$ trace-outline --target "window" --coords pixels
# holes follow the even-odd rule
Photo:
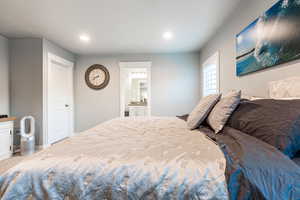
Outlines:
[[[219,92],[219,54],[218,52],[214,54],[214,55],[207,59],[203,65],[202,69],[203,81],[203,89],[202,93],[203,97],[211,94],[215,94]]]

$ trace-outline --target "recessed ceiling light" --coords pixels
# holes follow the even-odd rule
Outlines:
[[[163,34],[163,38],[166,40],[169,40],[173,39],[173,33],[169,31],[168,31]]]
[[[90,41],[90,37],[86,35],[80,35],[80,37],[79,37],[81,41],[85,42],[89,42]]]

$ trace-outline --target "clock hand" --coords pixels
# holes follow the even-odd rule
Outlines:
[[[94,77],[93,80],[94,80],[100,77],[99,75],[98,75]]]

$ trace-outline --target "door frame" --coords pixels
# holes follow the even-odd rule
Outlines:
[[[151,76],[151,72],[152,62],[150,61],[131,62],[129,61],[121,61],[119,62],[120,72],[120,117],[124,118],[125,106],[125,100],[123,95],[122,94],[125,88],[124,89],[124,84],[122,84],[122,76],[121,76],[124,71],[124,69],[137,68],[146,68],[147,70],[148,91],[147,107],[148,115],[149,116],[151,116]]]
[[[74,63],[65,59],[62,58],[52,53],[49,52],[45,54],[45,55],[43,67],[43,135],[43,144],[42,148],[46,148],[50,146],[51,145],[49,141],[48,133],[49,128],[48,123],[49,123],[48,118],[49,114],[48,109],[48,97],[49,99],[48,93],[49,87],[48,89],[49,76],[49,72],[51,64],[53,61],[61,64],[71,69],[71,89],[72,87],[71,93],[70,106],[69,104],[70,112],[70,117],[71,121],[69,137],[73,135],[74,135]]]

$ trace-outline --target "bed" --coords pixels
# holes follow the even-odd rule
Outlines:
[[[235,199],[239,200],[248,199],[270,199],[274,200],[291,199],[300,199],[300,168],[294,160],[298,158],[290,158],[281,151],[273,146],[242,131],[234,128],[234,116],[220,133],[216,134],[205,124],[192,131],[187,128],[186,117],[179,118],[173,117],[148,117],[146,118],[121,118],[108,121],[29,157],[23,162],[0,175],[0,198],[4,200],[43,199],[82,199],[86,200],[93,199],[152,199]],[[300,81],[296,78],[270,84],[270,94],[276,94],[278,98],[284,96],[294,97],[290,87],[295,80]],[[281,92],[287,89],[289,92]],[[284,94],[280,96],[278,91]]]
[[[35,196],[35,199],[157,199],[227,199],[228,197],[225,173],[226,160],[222,152],[217,145],[197,130],[193,131],[187,130],[185,121],[175,118],[154,118],[116,119],[106,122],[74,137],[57,144],[35,155],[8,171],[0,177],[0,196],[2,200],[29,199]]]

